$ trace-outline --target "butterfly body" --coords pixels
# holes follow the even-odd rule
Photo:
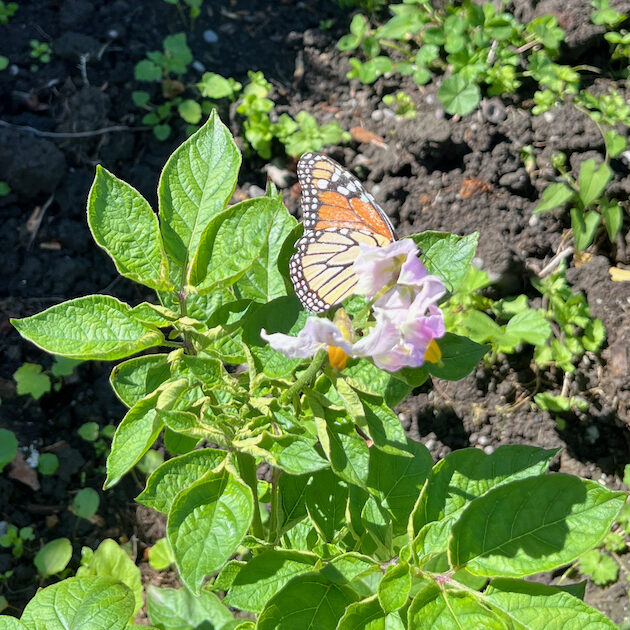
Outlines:
[[[307,309],[316,313],[323,312],[350,296],[358,281],[353,269],[353,263],[360,252],[360,245],[384,246],[396,240],[394,229],[387,215],[356,177],[344,169],[333,160],[321,154],[307,153],[299,161],[297,170],[302,192],[301,204],[304,224],[304,234],[296,243],[296,252],[290,260],[290,275],[298,297]]]

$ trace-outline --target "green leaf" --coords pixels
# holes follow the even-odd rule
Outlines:
[[[410,568],[408,564],[403,561],[398,564],[389,566],[378,586],[378,599],[383,610],[388,613],[395,612],[404,606],[407,602],[409,596],[411,585],[411,577]]]
[[[249,528],[253,514],[253,500],[250,488],[226,471],[210,472],[203,479],[179,494],[173,503],[167,522],[167,536],[173,550],[180,576],[184,583],[194,594],[198,594],[206,575],[218,571],[233,554]]]
[[[190,124],[195,125],[199,123],[202,117],[202,112],[201,105],[192,99],[184,99],[178,106],[178,112],[181,118],[186,122]]]
[[[625,493],[609,491],[599,484],[562,474],[555,474],[523,479],[492,489],[482,497],[470,503],[453,528],[449,548],[451,564],[456,567],[464,566],[474,575],[520,577],[553,569],[573,561],[582,553],[596,546],[606,534],[625,500]],[[477,535],[482,530],[485,536]]]
[[[231,78],[226,78],[213,72],[205,72],[202,77],[202,81],[196,85],[204,97],[215,99],[227,98],[234,99],[236,95],[241,89],[241,84]]]
[[[145,325],[132,317],[130,306],[110,296],[100,295],[92,295],[61,303],[33,316],[21,319],[11,319],[11,322],[21,335],[39,347],[49,352],[72,358],[100,360],[115,360],[154,346],[160,345],[164,339],[161,332]]]
[[[545,212],[564,205],[575,196],[575,191],[570,188],[565,182],[558,182],[550,185],[543,191],[541,202],[536,207],[534,210],[534,214]]]
[[[0,428],[0,473],[6,465],[12,462],[17,452],[18,443],[14,433],[6,429]]]
[[[74,369],[83,362],[81,360],[66,358],[68,357],[55,356],[53,364],[50,371],[53,376],[60,377],[72,375]]]
[[[71,628],[90,628],[90,630],[125,630],[134,613],[134,595],[124,584],[112,578],[90,576],[69,578],[38,591],[25,608],[20,621],[30,630],[67,630]]]
[[[143,81],[148,82],[159,81],[162,77],[162,70],[155,62],[145,59],[137,63],[134,69],[134,78],[138,81]]]
[[[215,449],[200,449],[169,460],[157,468],[147,480],[145,490],[136,497],[136,501],[159,512],[168,513],[171,509],[173,502],[179,493],[198,481],[208,472],[219,466],[226,458],[226,451]]]
[[[329,466],[328,462],[314,449],[314,440],[309,440],[303,436],[289,435],[273,435],[264,431],[255,437],[233,441],[232,445],[237,451],[251,454],[255,457],[262,457],[268,464],[280,468],[291,475],[300,475],[304,473],[317,471]]]
[[[80,426],[77,432],[80,437],[84,440],[90,442],[95,442],[98,438],[100,431],[99,425],[95,422],[87,422]]]
[[[625,137],[619,134],[615,130],[611,129],[604,133],[604,138],[607,152],[611,158],[617,157],[627,148],[627,142]]]
[[[160,178],[158,194],[159,198],[161,228],[166,250],[177,264],[185,266],[195,253],[203,232],[212,218],[223,211],[235,188],[241,156],[228,131],[214,110],[205,124],[173,153],[166,164]]]
[[[174,563],[175,559],[172,550],[168,541],[166,538],[160,538],[154,545],[149,548],[148,557],[149,563],[152,568],[158,571],[166,569]]]
[[[348,488],[331,470],[327,469],[313,474],[306,489],[305,498],[306,508],[310,518],[324,540],[329,542],[333,540],[336,534],[345,525],[345,514],[348,495]]]
[[[335,584],[320,574],[311,573],[295,577],[269,601],[258,619],[257,630],[296,630],[296,628],[317,628],[317,630],[336,630],[338,622],[348,605],[359,599],[352,589],[347,586]]]
[[[112,441],[111,451],[107,460],[107,478],[103,488],[108,489],[117,483],[127,471],[133,468],[156,440],[163,427],[163,420],[158,414],[156,406],[162,392],[157,390],[151,394],[139,400],[127,413],[119,425]]]
[[[157,290],[170,290],[172,286],[169,281],[169,266],[160,233],[160,227],[156,216],[149,204],[140,193],[128,184],[116,177],[101,166],[97,166],[95,178],[88,196],[87,214],[89,227],[97,244],[109,254],[120,274],[136,282]]]
[[[307,515],[305,500],[306,489],[310,476],[305,475],[296,476],[285,474],[280,476],[280,480],[278,485],[279,501],[281,513],[280,523],[284,532],[301,520]]]
[[[398,417],[387,404],[381,401],[377,404],[371,402],[362,397],[361,401],[364,417],[369,436],[373,441],[375,447],[387,452],[404,456],[408,449],[408,442],[404,430]]]
[[[128,360],[115,366],[110,375],[110,383],[118,398],[128,407],[135,405],[139,400],[152,393],[170,377],[170,367],[166,354],[156,354],[143,356]]]
[[[386,614],[381,607],[378,598],[374,595],[363,600],[349,605],[339,622],[336,630],[404,630],[405,627],[398,613]]]
[[[438,91],[438,97],[444,106],[445,111],[452,115],[457,114],[464,116],[474,111],[480,102],[481,98],[481,93],[479,87],[476,83],[468,81],[458,74],[445,78]]]
[[[25,363],[13,373],[13,377],[16,382],[18,395],[29,395],[36,400],[45,394],[51,392],[51,381],[48,375],[44,373],[41,365],[29,363]]]
[[[613,242],[623,227],[623,210],[621,206],[618,202],[614,201],[609,202],[606,200],[601,203],[601,211],[604,222],[610,241]]]
[[[150,584],[146,587],[147,613],[149,618],[157,627],[180,630],[188,630],[201,629],[206,627],[210,630],[223,628],[233,620],[232,614],[221,602],[215,594],[204,590],[196,597],[185,588],[176,589],[172,588],[160,588]]]
[[[462,237],[445,232],[428,231],[418,234],[414,234],[410,236],[422,251],[421,257],[430,273],[436,274],[444,280],[447,290],[453,292],[461,285],[467,275],[476,250],[479,234],[475,233]]]
[[[407,445],[408,453],[413,457],[405,457],[384,452],[378,449],[370,448],[370,471],[367,485],[378,497],[391,516],[394,536],[405,532],[410,515],[433,464],[433,460],[428,450],[420,443],[409,439]]]
[[[97,512],[99,506],[100,500],[99,494],[92,488],[84,488],[79,491],[73,500],[72,507],[73,512],[80,518],[89,519]]]
[[[592,549],[581,556],[578,562],[578,567],[581,572],[591,578],[596,585],[601,586],[617,581],[619,573],[619,566],[612,557],[596,549]]]
[[[258,255],[243,277],[238,282],[238,289],[242,297],[265,303],[279,297],[287,295],[284,278],[286,271],[282,266],[280,255],[286,239],[297,225],[297,220],[288,213],[280,197],[274,200],[275,208],[268,236],[263,245]]]
[[[443,529],[430,532],[434,550],[446,549],[446,537],[450,526],[472,500],[483,495],[496,486],[529,476],[543,474],[558,450],[546,450],[528,446],[507,445],[498,447],[490,456],[475,448],[457,450],[450,454],[435,465],[413,514],[413,524],[414,532],[418,532],[422,527],[432,522],[444,523]],[[422,540],[426,547],[426,531]]]
[[[125,584],[134,595],[135,601],[134,616],[139,611],[143,604],[143,592],[140,571],[133,561],[121,546],[111,539],[104,539],[91,555],[88,562],[78,569],[77,577],[90,576],[111,577]]]
[[[603,192],[612,177],[612,171],[606,163],[602,163],[596,168],[595,160],[591,158],[582,163],[578,177],[579,187],[579,196],[582,204],[586,207],[595,201]]]
[[[263,197],[259,197],[238,203],[214,218],[202,234],[198,249],[191,264],[188,282],[196,287],[199,292],[206,293],[232,284],[238,280],[249,270],[253,268],[252,275],[254,286],[249,281],[249,289],[261,299],[268,290],[275,293],[278,289],[279,270],[274,277],[272,286],[267,286],[269,265],[275,265],[275,261],[270,260],[268,251],[278,252],[279,248],[269,242],[280,217],[286,214],[286,210],[279,200]]]
[[[426,367],[433,376],[447,380],[460,380],[470,373],[489,350],[488,346],[479,344],[463,336],[447,333],[443,338],[436,340],[442,355],[441,360],[437,363],[426,362]]]
[[[482,628],[486,630],[502,630],[507,627],[500,616],[495,614],[481,603],[475,594],[468,592],[442,589],[434,584],[423,589],[414,599],[409,607],[407,619],[409,628],[442,628],[446,629],[465,628]]]
[[[524,342],[534,345],[540,345],[544,344],[551,334],[551,326],[547,321],[542,311],[530,309],[517,314],[510,319],[506,327],[506,332]]]
[[[57,574],[64,570],[70,561],[72,556],[72,545],[69,539],[65,538],[59,538],[49,542],[37,552],[34,559],[34,563],[40,575],[44,578]]]
[[[601,221],[601,215],[594,210],[585,212],[578,208],[571,208],[571,221],[576,248],[580,251],[582,251],[591,245]]]
[[[31,630],[14,617],[4,615],[0,615],[0,627],[4,630]],[[0,604],[4,604],[6,602],[6,598],[4,596],[0,596]],[[5,604],[2,608],[2,610],[7,607]]]
[[[268,549],[263,551],[249,560],[236,576],[224,601],[227,605],[259,614],[264,609],[267,602],[294,577],[311,571],[318,559],[316,555],[297,551]]]
[[[527,581],[508,579],[498,579],[492,581],[486,590],[484,599],[507,614],[512,622],[532,630],[544,630],[549,627],[550,618],[558,628],[585,628],[602,630],[618,628],[615,624],[598,611],[586,604],[576,597],[556,587]]]

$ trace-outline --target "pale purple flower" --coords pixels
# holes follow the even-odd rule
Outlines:
[[[354,290],[356,294],[363,295],[369,298],[374,298],[384,287],[397,283],[403,266],[414,267],[414,258],[420,266],[426,271],[417,257],[418,248],[411,239],[396,241],[385,247],[360,245],[360,252],[353,264],[354,270],[360,280]]]
[[[304,327],[295,337],[281,333],[268,334],[265,329],[261,329],[261,337],[270,344],[272,348],[290,358],[306,358],[314,356],[318,350],[331,346],[339,347],[348,354],[352,354],[352,344],[345,340],[341,331],[334,323],[327,319],[313,316],[308,318]]]
[[[396,241],[386,247],[361,246],[361,252],[353,264],[359,280],[355,292],[371,299],[377,298],[373,306],[375,322],[369,333],[354,343],[347,340],[353,336],[347,330],[345,336],[336,324],[324,318],[310,317],[302,331],[295,337],[279,333],[271,334],[261,331],[261,335],[274,349],[291,358],[305,358],[313,356],[318,350],[327,347],[339,348],[349,356],[371,358],[378,367],[393,372],[405,367],[421,367],[424,363],[427,350],[434,340],[443,336],[445,332],[443,316],[436,303],[445,293],[444,283],[436,276],[430,275],[418,257],[418,248],[410,238],[400,241]]]
[[[369,334],[354,345],[355,356],[371,356],[376,366],[391,372],[406,367],[421,367],[425,361],[425,354],[432,340],[444,336],[445,330],[442,313],[433,302],[440,297],[435,295],[435,288],[429,287],[418,293],[409,305],[408,300],[409,292],[407,287],[395,287],[387,296],[384,304],[374,308],[376,324]]]

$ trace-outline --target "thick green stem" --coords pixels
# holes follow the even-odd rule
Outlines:
[[[239,452],[237,455],[238,468],[242,478],[250,488],[253,495],[254,513],[252,521],[252,534],[257,538],[262,539],[264,535],[259,505],[255,458],[248,454]]]
[[[309,366],[300,376],[293,385],[286,390],[281,396],[279,400],[280,404],[286,404],[294,395],[299,393],[307,385],[313,380],[324,364],[327,357],[327,352],[324,350],[320,350],[314,357],[312,362]]]

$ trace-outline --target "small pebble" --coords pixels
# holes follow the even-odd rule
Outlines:
[[[15,76],[18,75],[19,71],[19,67],[15,64],[11,64],[9,67],[9,73],[11,76]]]
[[[216,32],[210,29],[209,29],[203,32],[203,38],[206,43],[216,43],[220,40]]]
[[[600,435],[599,429],[594,425],[590,425],[592,426],[587,427],[585,433],[585,441],[588,443],[593,444],[599,439]]]
[[[550,111],[548,111],[543,114],[543,117],[546,122],[550,123],[554,121],[554,114]]]
[[[490,443],[490,439],[486,436],[482,435],[478,438],[477,442],[479,445],[484,447],[488,445]]]
[[[483,269],[484,267],[484,261],[481,257],[475,256],[472,261],[472,265],[478,269]]]
[[[200,62],[200,61],[196,60],[192,62],[192,67],[196,70],[201,73],[205,72],[206,70],[205,66]]]
[[[495,450],[494,446],[488,445],[489,446],[485,446],[483,450],[486,455],[491,455],[494,451]]]
[[[539,216],[537,215],[531,215],[529,219],[528,220],[528,225],[531,227],[535,227],[539,225],[540,221]]]
[[[371,112],[371,117],[373,121],[378,122],[382,121],[384,119],[384,115],[382,110],[375,110]]]
[[[431,439],[429,439],[425,444],[426,448],[430,451],[435,447],[435,440]]]

